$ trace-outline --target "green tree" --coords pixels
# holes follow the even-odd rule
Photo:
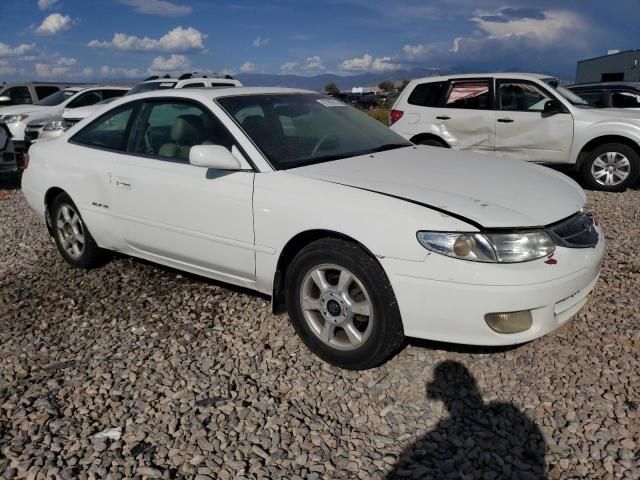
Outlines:
[[[396,90],[395,86],[393,82],[389,80],[386,80],[382,82],[377,86],[383,91],[388,92],[392,92]]]
[[[411,80],[404,79],[399,89],[400,92],[405,88],[410,81]]]
[[[339,93],[340,93],[340,91],[335,83],[330,83],[325,86],[325,92],[330,95],[335,95]]]

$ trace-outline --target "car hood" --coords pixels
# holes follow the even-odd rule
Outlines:
[[[93,105],[71,109],[65,109],[63,113],[63,118],[68,119],[83,119],[97,111],[103,108],[109,107],[106,105],[94,104],[96,105]]]
[[[38,113],[48,113],[52,107],[47,106],[35,105],[16,105],[12,106],[4,107],[0,109],[0,115],[7,115],[26,114],[30,115]]]
[[[416,203],[466,219],[478,227],[491,228],[511,228],[544,226],[568,217],[581,209],[586,199],[584,192],[575,182],[564,175],[548,168],[516,160],[433,147],[417,146],[393,150],[372,155],[365,155],[287,170],[288,173],[344,185],[370,191]]]
[[[640,112],[636,109],[608,108],[598,108],[596,109],[589,109],[587,110],[590,114],[594,116],[599,120],[631,120],[634,124],[638,124],[640,121]]]

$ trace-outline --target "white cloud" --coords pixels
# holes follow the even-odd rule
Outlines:
[[[185,5],[180,5],[164,0],[118,0],[123,4],[134,7],[134,8],[138,13],[170,17],[176,17],[188,15],[192,12],[192,7]]]
[[[270,43],[271,39],[269,38],[263,38],[259,36],[252,42],[254,47],[258,48],[263,47]]]
[[[0,60],[0,75],[7,75],[14,74],[17,70],[15,67],[11,66],[8,62],[4,60]]]
[[[174,73],[187,71],[191,69],[191,62],[185,55],[173,54],[168,57],[159,56],[155,57],[151,65],[148,70],[149,73],[155,74]]]
[[[354,58],[343,61],[340,68],[345,71],[354,72],[372,71],[379,72],[391,71],[400,69],[402,65],[395,63],[393,63],[391,57],[387,57],[373,58],[370,54],[366,54],[359,58]]]
[[[290,73],[296,70],[300,63],[296,62],[287,62],[280,66],[280,71],[284,73]]]
[[[35,29],[35,33],[39,35],[50,36],[69,29],[71,26],[72,21],[70,16],[57,13],[53,13],[46,17],[40,25]]]
[[[34,49],[36,44],[21,44],[14,47],[10,47],[10,45],[0,42],[0,57],[13,56],[21,56]]]
[[[53,8],[53,7],[57,5],[59,0],[38,0],[38,8],[43,11]]]
[[[185,53],[190,51],[203,50],[204,46],[203,41],[208,36],[191,27],[185,28],[179,26],[169,32],[158,39],[154,39],[147,37],[139,37],[122,33],[115,33],[111,41],[106,41],[92,40],[87,46],[94,48],[111,48],[120,51],[153,51],[171,53]]]
[[[58,65],[67,66],[72,66],[77,64],[77,60],[75,58],[71,58],[63,57],[58,60]]]
[[[93,71],[89,72],[87,68],[82,69],[76,68],[77,62],[76,58],[60,57],[48,63],[36,63],[34,66],[36,74],[41,78],[64,77],[90,76]]]
[[[240,66],[239,71],[242,73],[248,73],[253,72],[257,69],[255,63],[249,62],[245,62]]]
[[[323,64],[322,59],[318,56],[313,56],[307,58],[303,67],[304,70],[309,71],[323,71],[327,69]]]
[[[134,68],[112,67],[104,65],[100,68],[99,72],[102,77],[121,78],[139,78],[143,76],[143,74],[138,68]]]
[[[411,45],[409,44],[405,44],[402,49],[405,57],[409,60],[418,60],[423,59],[434,52],[434,48],[432,45],[422,44]]]

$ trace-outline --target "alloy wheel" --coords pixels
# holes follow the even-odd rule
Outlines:
[[[80,258],[83,253],[85,245],[85,237],[83,224],[79,214],[70,204],[64,204],[59,208],[56,220],[57,233],[59,241],[63,248],[71,258],[76,259]]]
[[[624,182],[631,172],[631,164],[628,158],[620,152],[606,152],[596,157],[591,166],[591,174],[594,180],[599,184],[605,186],[616,186]]]

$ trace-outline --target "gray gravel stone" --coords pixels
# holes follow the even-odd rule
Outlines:
[[[494,408],[461,439],[441,427],[452,418],[446,404],[425,394],[437,366],[450,360],[463,365],[474,378],[484,406],[507,405],[514,417],[533,424],[546,443],[541,453],[547,478],[640,479],[640,426],[638,422],[640,401],[640,248],[640,191],[633,189],[618,195],[588,191],[589,207],[606,230],[608,249],[601,278],[588,305],[569,323],[541,339],[514,348],[478,348],[414,341],[382,367],[363,372],[342,371],[320,362],[300,343],[286,316],[273,316],[267,299],[246,291],[130,258],[115,256],[98,270],[76,271],[62,261],[42,222],[30,211],[19,189],[6,192],[0,202],[0,478],[196,478],[200,479],[307,478],[467,478],[471,479],[532,478],[520,449],[526,440],[509,426],[507,414]],[[90,439],[108,426],[121,427],[120,439]],[[430,457],[440,458],[437,476],[431,476]],[[450,391],[468,405],[468,392]],[[483,438],[482,432],[493,431],[501,440]],[[477,464],[492,466],[476,472]]]

